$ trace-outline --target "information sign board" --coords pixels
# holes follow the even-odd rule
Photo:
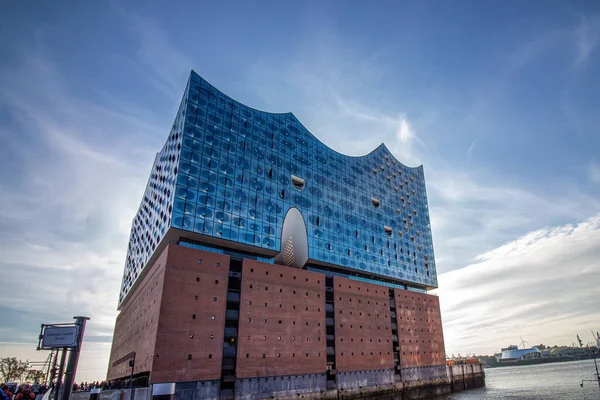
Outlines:
[[[41,346],[40,347],[44,349],[63,348],[78,348],[78,330],[76,325],[59,326],[53,326],[49,325],[44,327],[42,334]]]

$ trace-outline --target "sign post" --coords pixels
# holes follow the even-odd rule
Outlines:
[[[52,387],[54,385],[54,381],[56,376],[57,370],[58,355],[59,351],[58,349],[54,349],[53,351],[52,349],[53,356],[53,360],[49,373],[49,377],[48,381],[50,386]]]
[[[62,385],[64,368],[67,349],[63,347],[59,366],[59,368],[57,380],[55,387],[54,394],[54,400],[58,400],[60,391]]]
[[[71,394],[79,358],[79,354],[85,329],[86,322],[90,317],[75,316],[75,323],[50,324],[42,324],[38,343],[37,350],[62,350],[58,376],[54,392],[54,400],[59,400],[61,385],[63,388],[61,400],[68,400]],[[64,372],[67,351],[69,351],[69,358],[66,368]],[[63,381],[63,371],[64,373],[64,384]]]
[[[90,317],[77,316],[73,318],[76,319],[75,325],[77,328],[76,330],[78,334],[76,338],[77,347],[71,349],[68,362],[64,380],[64,386],[62,400],[69,400],[71,394],[78,363],[81,344],[85,328],[86,322]]]

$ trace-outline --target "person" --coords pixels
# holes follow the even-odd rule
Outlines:
[[[12,400],[13,398],[13,394],[10,390],[10,388],[6,385],[2,385],[2,392],[7,396],[9,400]]]
[[[14,397],[14,393],[15,395],[19,386],[17,382],[6,382],[5,385],[8,386],[8,390],[11,394],[10,393],[11,398]]]
[[[12,400],[13,395],[11,391],[10,393],[9,387],[6,385],[2,385],[0,395],[0,399],[5,400]]]
[[[18,394],[14,397],[15,399],[16,400],[34,400],[36,396],[34,392],[31,389],[29,384],[25,384],[20,387]]]

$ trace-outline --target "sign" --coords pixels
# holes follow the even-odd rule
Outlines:
[[[44,326],[42,334],[41,344],[40,348],[48,349],[59,348],[78,348],[78,330],[75,325],[59,326],[50,326]]]

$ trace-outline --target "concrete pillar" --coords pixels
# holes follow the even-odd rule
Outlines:
[[[175,383],[159,383],[152,385],[152,400],[172,400],[175,392]]]

